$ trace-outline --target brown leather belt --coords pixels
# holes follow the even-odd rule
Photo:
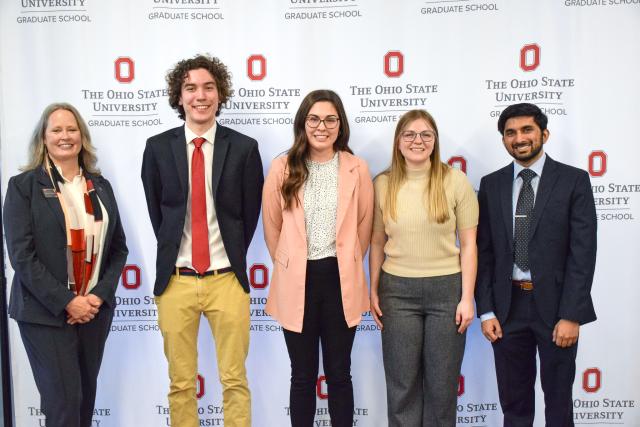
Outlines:
[[[512,280],[513,287],[514,286],[519,288],[522,290],[526,291],[530,291],[534,289],[534,286],[531,280]]]
[[[203,277],[222,274],[233,271],[231,267],[226,267],[221,269],[208,271],[203,274],[200,274],[196,271],[190,268],[186,267],[176,267],[173,274],[176,275]]]

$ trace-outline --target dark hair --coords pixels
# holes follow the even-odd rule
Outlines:
[[[508,106],[501,114],[498,120],[498,130],[503,136],[505,125],[508,119],[515,117],[523,117],[521,116],[533,117],[534,121],[539,127],[542,132],[547,128],[548,119],[538,106],[530,103],[520,103]]]
[[[219,100],[218,108],[216,112],[217,117],[220,113],[220,106],[228,101],[232,94],[232,90],[231,75],[226,67],[219,59],[208,54],[200,54],[192,58],[186,59],[179,62],[172,69],[167,72],[166,81],[168,85],[169,99],[169,103],[172,108],[177,111],[180,119],[185,120],[185,110],[179,103],[181,96],[182,85],[187,76],[189,71],[199,69],[205,69],[212,75],[216,83]]]
[[[335,151],[345,151],[352,153],[348,145],[350,132],[345,110],[340,98],[334,91],[328,90],[315,90],[306,95],[297,111],[294,121],[294,142],[292,147],[288,150],[287,163],[288,173],[283,182],[281,190],[285,203],[285,209],[291,208],[294,200],[299,204],[298,191],[308,177],[308,170],[305,162],[309,155],[308,140],[306,132],[306,118],[309,112],[315,103],[324,101],[329,102],[334,106],[338,114],[339,122],[339,131],[336,141],[333,146]]]

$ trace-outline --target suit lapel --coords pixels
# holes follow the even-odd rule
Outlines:
[[[530,238],[534,235],[541,216],[548,201],[552,191],[558,178],[557,166],[556,162],[547,155],[538,187],[535,199],[532,221],[531,221],[529,234]]]
[[[501,173],[499,182],[500,182],[499,194],[503,220],[506,230],[506,234],[509,240],[509,247],[513,247],[513,201],[513,163],[504,168]]]
[[[109,220],[106,241],[110,241],[110,236],[112,232],[115,221],[115,210],[112,201],[104,187],[103,179],[92,175],[87,173],[87,178],[91,179],[94,185],[94,188],[97,194],[100,201],[104,207],[108,216]]]
[[[216,127],[216,131],[214,145],[214,149],[212,171],[212,186],[213,198],[215,199],[226,157],[229,147],[230,142],[227,128],[218,124]]]
[[[51,190],[55,195],[55,190],[49,176],[43,167],[40,167],[38,173],[38,181],[41,186],[42,196],[46,201],[48,206],[51,208],[60,225],[66,234],[66,228],[64,214],[58,197],[44,197],[44,190],[47,189]]]
[[[170,144],[179,178],[181,187],[185,195],[185,200],[189,190],[188,187],[189,183],[188,170],[189,161],[187,157],[187,150],[184,126],[175,129],[175,136],[171,139]]]
[[[339,152],[338,194],[337,216],[336,225],[336,236],[338,233],[350,204],[351,198],[353,194],[358,178],[357,174],[355,170],[356,164],[346,152]]]

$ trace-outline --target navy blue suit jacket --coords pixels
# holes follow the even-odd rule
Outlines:
[[[536,196],[530,231],[529,252],[530,269],[534,286],[533,294],[538,312],[546,324],[553,327],[559,319],[571,320],[582,324],[594,321],[596,317],[590,293],[595,268],[596,254],[597,223],[594,200],[588,174],[584,171],[553,160],[547,155]],[[513,163],[482,178],[478,195],[480,211],[477,242],[478,246],[478,271],[475,292],[478,316],[493,311],[502,325],[508,318],[513,287],[511,282],[514,259],[512,194],[513,176]]]
[[[44,189],[54,190],[49,177],[42,167],[13,176],[9,181],[4,207],[4,225],[9,258],[14,271],[9,307],[9,315],[18,321],[55,326],[63,326],[66,320],[65,308],[75,295],[68,287],[68,276],[65,220],[61,205],[57,197],[44,197]],[[115,305],[115,293],[128,253],[124,234],[112,188],[107,180],[102,177],[87,173],[86,177],[92,180],[98,196],[104,206],[109,218],[98,282],[91,292],[103,299],[104,303],[112,309]]]
[[[262,165],[257,143],[254,139],[218,124],[216,128],[212,173],[212,189],[217,218],[223,243],[233,271],[246,292],[249,292],[249,282],[246,270],[246,254],[256,228],[259,217],[264,179]],[[144,153],[141,176],[145,192],[150,219],[157,239],[156,278],[154,288],[154,295],[162,295],[174,270],[185,222],[189,185],[187,149],[184,125],[164,132],[148,139]]]

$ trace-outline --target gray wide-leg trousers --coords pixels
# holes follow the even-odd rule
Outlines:
[[[455,427],[458,383],[465,345],[465,334],[458,334],[455,322],[455,312],[461,296],[461,274],[419,278],[409,278],[394,276],[383,271],[379,289],[380,307],[383,314],[382,347],[387,389],[388,419],[390,427]]]

